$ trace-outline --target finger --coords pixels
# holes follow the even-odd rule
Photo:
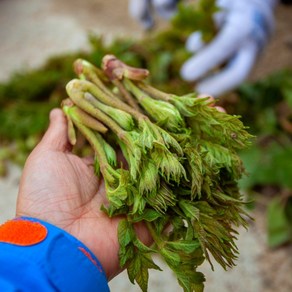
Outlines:
[[[175,13],[177,9],[177,4],[179,0],[153,0],[153,5],[155,9],[162,18],[166,19],[170,19]]]
[[[226,113],[226,111],[223,107],[219,106],[217,106],[213,107],[217,109],[217,111],[224,113]]]
[[[224,108],[220,106],[216,106],[215,98],[213,96],[206,94],[202,93],[198,95],[197,98],[208,98],[207,101],[208,101],[208,105],[209,107],[213,107],[217,109],[219,112],[223,112],[226,113],[226,110]]]
[[[239,85],[246,79],[250,72],[255,62],[257,55],[258,51],[257,44],[251,41],[244,44],[226,68],[219,73],[205,79],[201,82],[197,84],[196,89],[197,92],[202,93],[208,92],[210,94],[215,97],[218,97],[223,94],[223,93],[235,88]]]
[[[215,98],[212,96],[208,94],[202,93],[198,95],[197,98],[201,98],[206,99],[207,103],[208,101],[208,106],[213,107],[215,104]]]
[[[40,147],[44,147],[48,150],[58,151],[62,151],[63,152],[71,149],[71,147],[68,139],[67,128],[67,121],[61,109],[53,109],[50,114],[50,123],[48,128],[39,145]]]
[[[85,156],[87,157],[83,157],[82,159],[85,164],[90,167],[93,167],[94,165],[94,157],[92,156]]]
[[[134,19],[141,23],[145,30],[146,29],[150,29],[154,24],[154,22],[151,13],[151,1],[149,0],[131,0],[129,1],[129,5],[128,7],[129,13],[133,18]]]
[[[216,12],[213,16],[214,21],[216,25],[216,27],[220,28],[225,22],[228,16],[228,15],[232,9],[234,4],[234,0],[217,0],[216,3],[217,6],[219,11]]]
[[[218,12],[214,13],[213,18],[217,28],[221,28],[224,24],[225,23],[233,3],[231,2],[235,0],[217,0],[217,6],[219,10]],[[205,46],[205,43],[202,37],[202,33],[200,31],[196,31],[189,36],[186,42],[186,48],[189,52],[194,53],[196,53]]]
[[[202,33],[198,31],[193,33],[188,37],[188,38],[185,45],[187,51],[191,53],[195,53],[197,52],[204,47],[205,44],[202,38]]]
[[[204,76],[207,72],[221,64],[234,54],[246,39],[248,34],[249,28],[245,28],[242,24],[239,23],[239,20],[236,20],[236,23],[228,23],[224,26],[220,32],[210,44],[206,46],[197,54],[184,63],[181,69],[181,75],[184,80],[189,81],[194,81]]]

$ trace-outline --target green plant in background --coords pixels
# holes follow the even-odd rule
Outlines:
[[[222,101],[222,105],[230,112],[235,112],[241,115],[244,123],[249,126],[251,133],[257,136],[257,140],[250,149],[242,152],[241,156],[248,171],[249,175],[242,180],[241,184],[241,188],[252,194],[257,193],[267,196],[265,189],[273,190],[272,197],[267,200],[268,204],[267,212],[268,234],[268,242],[271,247],[275,247],[292,241],[292,232],[291,228],[292,224],[291,214],[292,202],[292,102],[292,70],[282,70],[260,81],[242,85],[237,92],[237,98],[234,99],[235,95],[226,96]]]
[[[160,269],[153,261],[153,254],[160,255],[174,273],[184,291],[203,291],[205,278],[197,269],[205,259],[212,265],[211,256],[225,269],[233,266],[238,252],[235,242],[237,232],[234,227],[247,226],[244,203],[236,183],[245,171],[237,152],[249,146],[251,137],[237,116],[232,116],[217,110],[212,99],[208,97],[200,98],[194,93],[181,96],[164,92],[150,85],[148,78],[148,70],[128,66],[112,55],[106,55],[102,60],[102,70],[82,59],[75,60],[74,68],[79,78],[71,80],[65,87],[69,98],[62,101],[62,107],[68,121],[68,135],[72,144],[76,144],[77,130],[85,137],[92,147],[95,157],[95,168],[97,176],[103,175],[108,203],[101,208],[111,217],[123,215],[118,228],[120,266],[127,269],[130,281],[139,285],[142,291],[148,291],[148,269]],[[135,234],[134,224],[143,221],[155,242],[151,247],[146,247]],[[120,148],[127,163],[127,168],[118,162],[115,152]]]
[[[9,159],[21,165],[23,164],[28,154],[33,148],[39,140],[47,126],[49,111],[60,104],[60,98],[64,93],[64,87],[70,75],[72,77],[72,64],[73,60],[71,56],[58,57],[53,58],[42,68],[28,72],[15,74],[7,83],[0,84],[0,145],[1,149],[0,154],[0,175],[6,172],[5,161]]]
[[[208,42],[212,40],[217,30],[213,20],[213,14],[219,11],[219,9],[216,4],[216,0],[206,0],[200,1],[196,4],[192,4],[186,5],[185,3],[181,3],[178,7],[178,13],[173,17],[172,21],[173,27],[186,37],[195,31],[199,29],[202,35],[203,41]]]

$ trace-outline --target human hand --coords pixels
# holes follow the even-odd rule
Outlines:
[[[246,79],[252,69],[258,54],[265,45],[269,36],[272,32],[273,28],[273,9],[277,1],[275,0],[218,0],[217,3],[222,10],[214,16],[219,32],[217,36],[208,44],[204,46],[199,33],[195,33],[190,36],[186,43],[186,47],[190,52],[195,53],[193,57],[186,61],[181,68],[181,75],[184,80],[189,81],[197,81],[195,90],[200,93],[208,92],[210,94],[217,97],[227,91],[235,88]],[[211,72],[224,63],[226,61],[226,65],[221,69],[214,73]]]
[[[273,14],[273,9],[278,0],[217,0],[218,7],[222,10],[214,15],[214,19],[219,31],[218,35],[214,38],[212,42],[206,45],[203,42],[200,33],[196,32],[190,36],[186,43],[187,50],[195,54],[181,66],[181,76],[185,81],[192,82],[196,81],[195,91],[199,93],[203,93],[207,92],[213,96],[217,97],[227,91],[235,88],[247,78],[255,63],[258,55],[261,50],[265,45],[272,32],[274,23]],[[153,16],[155,11],[164,18],[169,19],[175,14],[178,0],[130,0],[129,5],[129,12],[132,17],[140,22],[145,29],[151,28],[154,23]],[[223,65],[225,62],[225,66],[218,70],[219,66]]]
[[[144,29],[149,29],[153,27],[154,21],[153,17],[156,11],[159,16],[163,18],[168,19],[172,17],[176,11],[176,7],[179,0],[129,0],[129,11],[130,15],[142,25]]]
[[[61,228],[77,238],[87,246],[95,255],[99,260],[103,267],[109,280],[121,271],[118,256],[119,245],[117,237],[117,229],[120,218],[109,218],[104,212],[100,210],[101,205],[107,202],[103,180],[96,177],[94,173],[92,160],[88,158],[81,158],[71,153],[71,148],[67,136],[67,122],[61,110],[55,108],[50,115],[50,125],[42,140],[32,152],[26,162],[20,182],[16,213],[17,216],[27,216],[37,218],[43,220]],[[144,225],[140,224],[135,227],[139,238],[145,243],[150,243],[151,239]]]

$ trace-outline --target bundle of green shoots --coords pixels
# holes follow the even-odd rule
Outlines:
[[[153,255],[159,254],[175,274],[184,291],[203,291],[205,276],[196,269],[205,259],[210,262],[212,269],[211,256],[224,268],[233,266],[238,252],[235,243],[237,233],[233,226],[247,225],[242,199],[237,184],[245,170],[236,151],[249,145],[251,137],[237,116],[232,116],[218,110],[214,105],[214,101],[211,97],[200,98],[194,93],[178,96],[160,91],[147,82],[148,70],[130,67],[112,55],[106,55],[103,59],[101,69],[84,60],[79,59],[75,61],[74,68],[79,78],[69,82],[66,87],[69,99],[64,100],[62,106],[68,120],[68,133],[71,144],[76,144],[76,128],[88,141],[95,152],[95,169],[97,176],[102,175],[105,182],[108,205],[101,207],[110,217],[123,215],[118,228],[120,266],[127,269],[129,278],[132,283],[136,281],[143,291],[147,291],[148,279],[148,269],[161,269],[153,262]],[[154,241],[151,247],[145,246],[135,234],[134,224],[141,221],[145,223]],[[117,148],[121,150],[127,164],[118,163],[116,153]]]

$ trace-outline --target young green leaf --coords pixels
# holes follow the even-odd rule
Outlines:
[[[186,240],[180,240],[178,241],[174,241],[172,242],[170,241],[166,243],[166,247],[169,249],[176,251],[181,251],[187,253],[191,253],[195,251],[196,249],[200,248],[200,244],[198,240],[192,240],[194,241]]]
[[[124,247],[128,245],[131,241],[135,239],[135,232],[132,225],[125,219],[121,219],[118,226],[118,236],[119,244]]]
[[[158,212],[152,209],[145,209],[143,213],[144,214],[135,214],[131,219],[132,222],[148,221],[149,222],[157,220],[158,218],[162,216],[161,213]]]
[[[136,255],[130,263],[127,269],[128,274],[129,278],[132,283],[137,282],[143,292],[147,292],[149,274],[148,269],[152,269],[161,270],[153,261],[149,255],[142,253],[137,253]]]

